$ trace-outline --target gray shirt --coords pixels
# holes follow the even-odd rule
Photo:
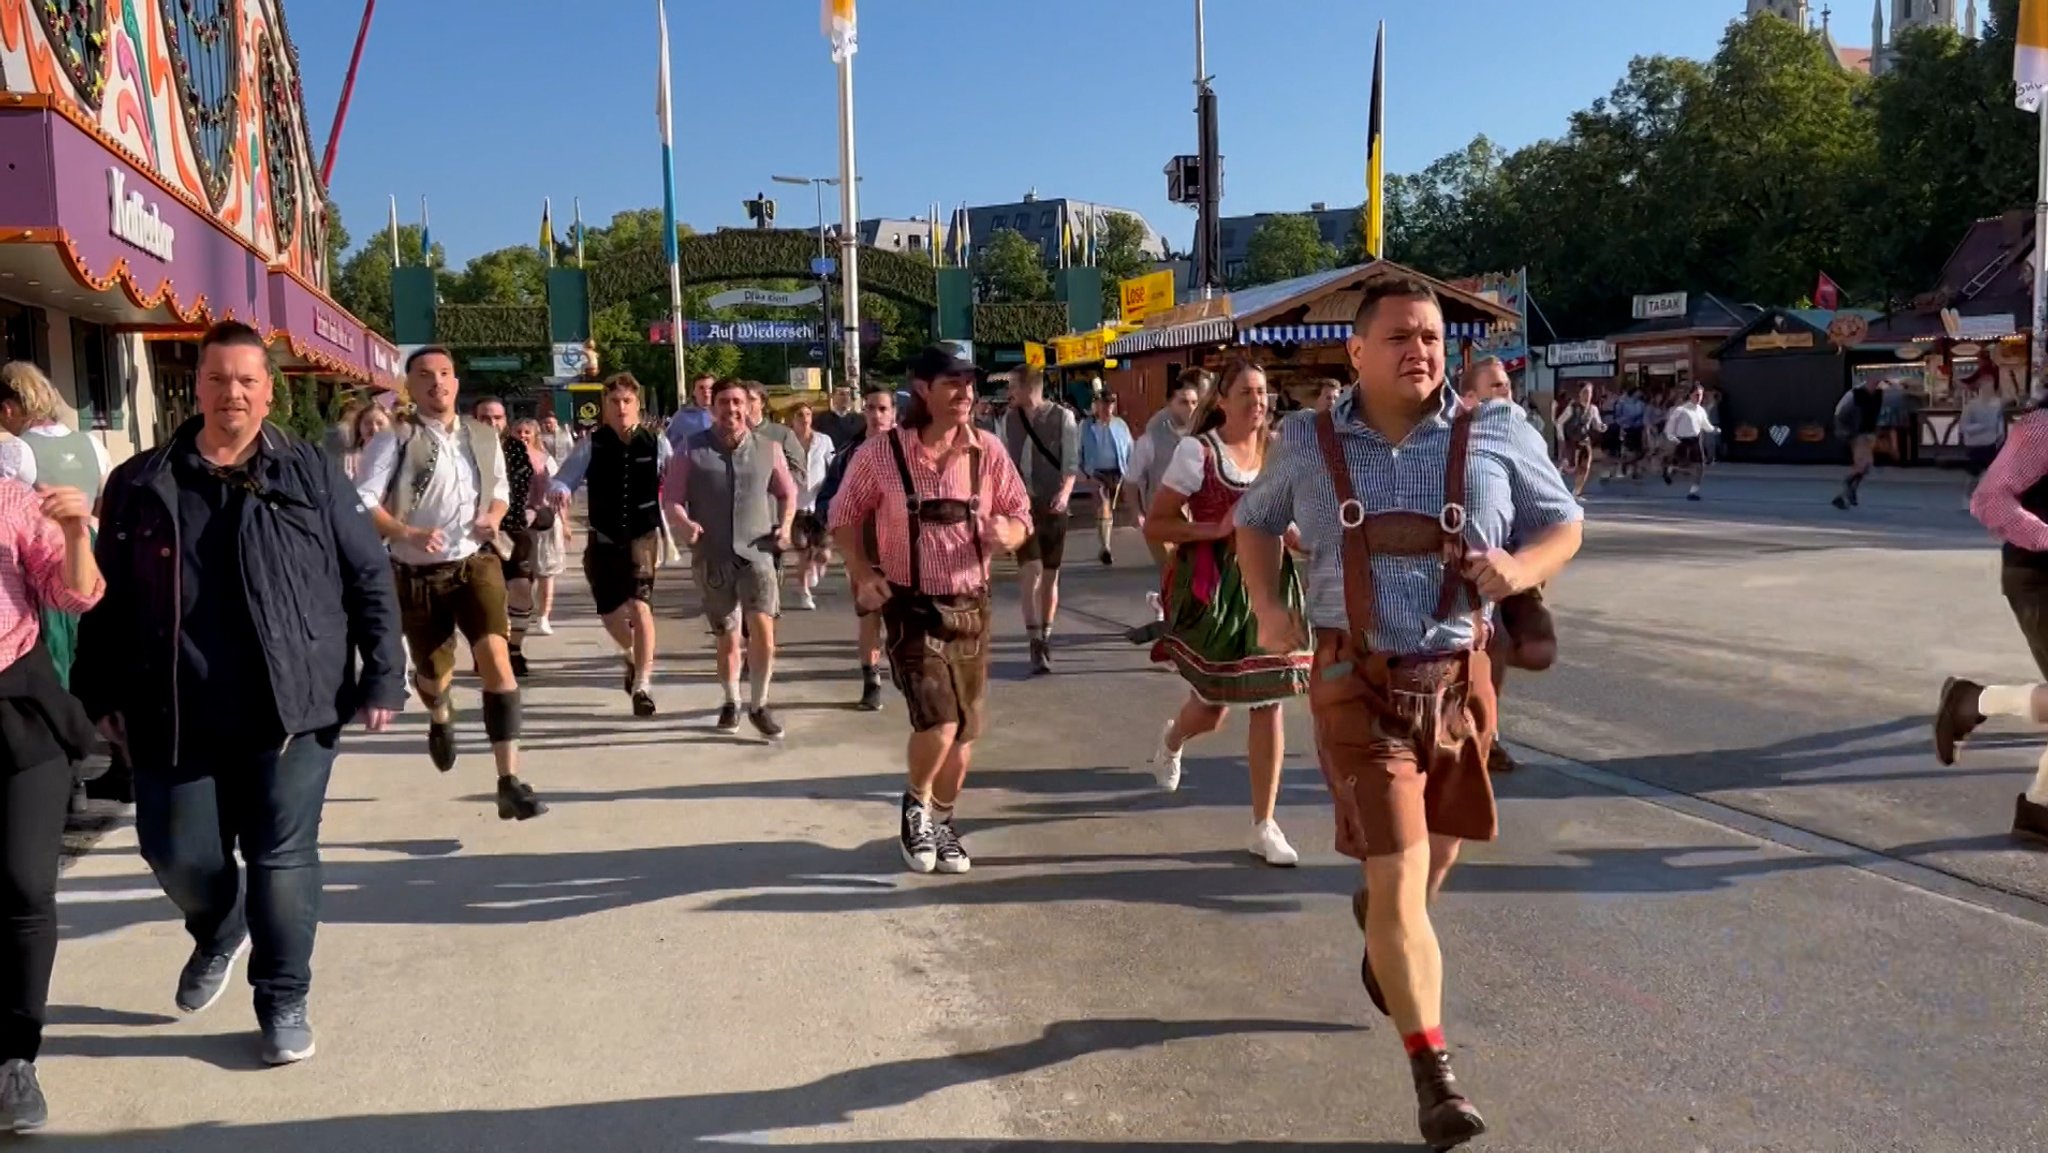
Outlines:
[[[1041,405],[1029,419],[1031,429],[1047,451],[1042,453],[1026,431],[1026,418],[1021,408],[1012,406],[1004,419],[1002,436],[1006,448],[1022,475],[1035,512],[1048,510],[1066,479],[1077,475],[1079,470],[1080,438],[1079,426],[1072,413],[1063,406],[1047,402]],[[1057,467],[1048,457],[1048,453],[1058,455]]]

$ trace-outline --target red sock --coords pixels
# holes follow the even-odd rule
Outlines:
[[[1412,1058],[1431,1050],[1442,1050],[1446,1048],[1443,1032],[1440,1027],[1431,1027],[1420,1032],[1404,1035],[1402,1039],[1407,1054]]]

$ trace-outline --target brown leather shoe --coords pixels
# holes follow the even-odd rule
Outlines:
[[[1955,748],[1986,720],[1978,710],[1979,700],[1983,686],[1975,682],[1951,677],[1943,683],[1934,724],[1934,740],[1938,762],[1945,766],[1955,764]]]
[[[2012,832],[2015,837],[2048,844],[2048,805],[2037,804],[2029,800],[2024,793],[2017,798],[2015,817]]]
[[[1384,995],[1372,970],[1369,952],[1362,952],[1361,975],[1362,983],[1374,1007],[1384,1016],[1391,1016]],[[1353,909],[1356,922],[1362,933],[1366,932],[1367,900],[1366,890],[1362,887],[1354,893]]]
[[[1451,1149],[1486,1132],[1485,1121],[1459,1089],[1451,1068],[1449,1051],[1432,1049],[1410,1058],[1418,1102],[1418,1120],[1422,1138],[1436,1153]]]

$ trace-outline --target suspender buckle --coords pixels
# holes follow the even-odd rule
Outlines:
[[[1455,537],[1461,535],[1468,521],[1467,512],[1463,505],[1455,501],[1449,501],[1443,506],[1438,519],[1440,527],[1445,534]]]
[[[1338,507],[1338,519],[1341,526],[1346,529],[1360,528],[1365,522],[1367,514],[1365,507],[1361,501],[1354,497],[1341,502]]]

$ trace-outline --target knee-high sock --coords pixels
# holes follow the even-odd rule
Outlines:
[[[772,669],[764,662],[760,665],[754,665],[750,663],[749,672],[750,709],[759,709],[766,706],[768,690],[772,677]]]
[[[1113,522],[1108,519],[1099,519],[1097,526],[1098,536],[1103,551],[1110,551],[1113,532]]]
[[[530,598],[523,606],[512,603],[508,597],[507,614],[509,627],[508,648],[516,653],[521,650],[524,638],[530,626],[533,613]]]
[[[1979,697],[1978,712],[1987,717],[2010,717],[2038,723],[2042,720],[2033,709],[2033,698],[2042,686],[2037,684],[2019,684],[2015,685],[1990,685],[1983,688]]]
[[[2028,800],[2037,805],[2048,805],[2048,751],[2044,751],[2037,765],[2036,775],[2026,794]]]

